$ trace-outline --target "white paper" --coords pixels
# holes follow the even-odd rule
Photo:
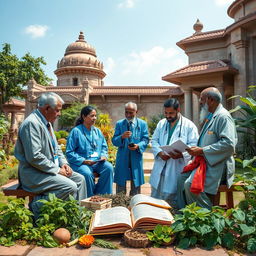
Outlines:
[[[186,148],[187,149],[190,147],[181,140],[180,139],[176,141],[170,145],[162,146],[160,148],[167,153],[175,153],[175,149],[176,150],[180,152],[186,152]]]

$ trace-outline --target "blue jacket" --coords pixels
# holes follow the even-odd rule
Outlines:
[[[72,129],[70,133],[67,141],[66,152],[66,156],[70,165],[71,165],[72,169],[77,170],[77,168],[81,166],[85,160],[98,160],[103,156],[108,157],[108,149],[106,141],[101,131],[97,128],[93,126],[91,128],[91,132],[87,130],[83,124],[80,124]],[[92,157],[94,152],[97,152],[97,157]]]
[[[116,159],[115,171],[114,176],[114,182],[121,186],[125,186],[126,180],[133,180],[136,188],[144,183],[143,160],[142,159],[143,153],[145,150],[149,141],[148,130],[147,123],[143,120],[136,118],[135,124],[133,129],[131,138],[122,139],[121,137],[124,132],[128,130],[128,123],[126,119],[119,120],[116,124],[115,131],[114,135],[112,139],[112,143],[118,148]],[[134,151],[129,150],[128,147],[129,142],[134,142],[132,143],[138,144],[139,148]],[[131,171],[129,168],[129,152],[131,155]]]

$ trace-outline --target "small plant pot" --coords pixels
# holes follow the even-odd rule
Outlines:
[[[127,245],[131,247],[138,248],[144,248],[148,246],[150,242],[146,234],[147,231],[140,229],[129,229],[131,230],[127,230],[124,234],[124,240],[126,244]]]

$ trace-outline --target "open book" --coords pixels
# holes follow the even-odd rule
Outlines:
[[[133,203],[137,202],[131,209],[131,211],[124,207],[120,206],[115,207],[96,211],[91,221],[91,224],[89,230],[89,234],[95,235],[114,234],[123,233],[127,230],[133,228],[139,228],[147,230],[153,230],[157,224],[166,225],[171,225],[174,220],[172,215],[168,209],[155,206],[148,204],[150,202],[138,202],[138,196],[144,196],[142,195],[137,195],[132,198],[137,197],[137,198]]]
[[[167,153],[171,153],[176,151],[175,150],[179,151],[180,152],[186,152],[186,148],[187,149],[190,147],[181,140],[180,139],[176,141],[170,145],[161,146],[160,148]]]
[[[150,196],[142,194],[138,194],[134,196],[131,199],[129,207],[130,209],[134,207],[135,205],[142,204],[147,204],[158,207],[168,209],[172,208],[171,207],[166,201],[159,199],[154,198]]]

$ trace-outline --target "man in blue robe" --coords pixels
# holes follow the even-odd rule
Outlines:
[[[111,142],[118,148],[116,159],[116,162],[114,176],[114,181],[116,184],[116,193],[124,192],[126,195],[126,181],[129,180],[131,181],[130,197],[141,192],[141,186],[144,182],[143,159],[142,160],[143,152],[145,151],[149,141],[148,130],[147,123],[143,120],[136,117],[137,113],[137,105],[132,102],[128,102],[125,106],[125,119],[120,120],[116,123],[115,132]]]

